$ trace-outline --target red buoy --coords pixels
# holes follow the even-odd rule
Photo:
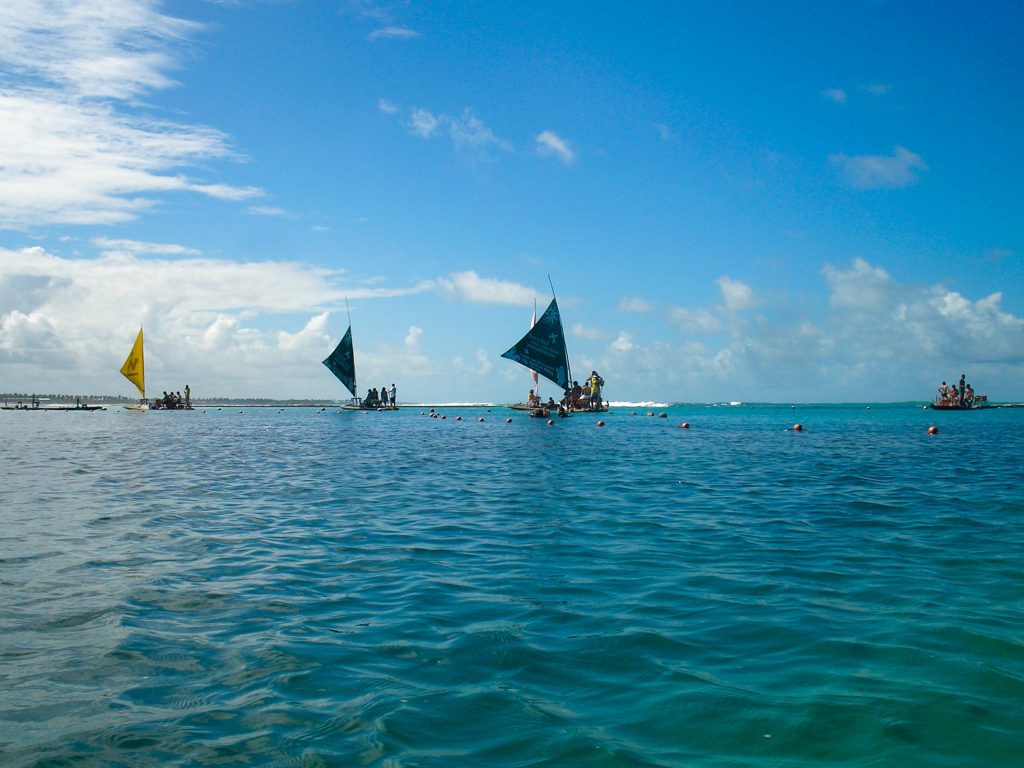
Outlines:
[[[938,434],[939,430],[936,426],[930,426],[927,431],[928,435],[933,435]]]
[[[680,428],[684,429],[688,429],[690,428],[690,424],[689,423],[685,421],[681,423]]]
[[[605,422],[600,420],[596,422],[596,426],[600,427],[604,427],[605,426]]]
[[[484,418],[483,417],[479,417],[478,421],[480,422],[484,422]]]
[[[803,430],[802,424],[798,423],[792,427],[792,430],[798,432]]]
[[[512,423],[512,419],[513,418],[509,417],[504,421],[507,423]]]
[[[555,424],[554,420],[549,419],[546,424],[550,426]]]
[[[456,419],[456,421],[461,421],[462,419],[462,417],[461,416],[457,416]]]

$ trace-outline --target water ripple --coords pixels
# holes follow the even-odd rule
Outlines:
[[[1016,712],[1024,695],[1024,543],[1021,453],[1023,412],[954,413],[937,441],[924,434],[930,415],[918,409],[799,407],[805,433],[786,432],[795,417],[789,408],[714,409],[685,406],[663,421],[613,411],[601,431],[583,414],[554,426],[482,409],[453,412],[445,422],[406,411],[390,414],[263,410],[149,414],[109,411],[90,421],[0,420],[8,471],[0,500],[0,751],[11,766],[421,766],[933,766],[1016,765],[1024,743]]]

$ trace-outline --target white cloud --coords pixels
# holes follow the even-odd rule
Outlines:
[[[612,349],[621,352],[630,352],[634,347],[632,335],[624,331],[620,331],[619,335],[611,344]]]
[[[146,117],[137,102],[140,96],[175,84],[165,73],[176,65],[173,55],[200,26],[157,13],[151,0],[106,0],[87,4],[73,0],[22,0],[7,4],[0,18],[0,71],[7,75],[0,83],[0,228],[22,229],[43,224],[103,224],[129,220],[155,205],[161,195],[172,192],[191,192],[233,201],[261,196],[262,190],[188,178],[183,168],[235,157],[224,134],[213,129]]]
[[[196,256],[200,255],[200,251],[180,245],[143,242],[125,239],[114,239],[102,237],[93,238],[92,243],[107,253],[118,253],[171,255]]]
[[[429,139],[442,134],[451,140],[457,150],[468,150],[478,157],[485,156],[490,149],[496,149],[505,152],[511,152],[514,148],[509,142],[499,137],[467,108],[459,117],[453,117],[443,114],[435,115],[426,109],[416,108],[411,110],[407,128],[411,134],[420,138]]]
[[[429,138],[434,134],[440,122],[435,116],[425,109],[417,108],[412,110],[408,124],[410,132],[414,135],[423,138]]]
[[[674,133],[668,125],[661,123],[656,123],[654,126],[661,139],[666,142],[671,141],[676,138]]]
[[[892,156],[874,156],[870,155],[850,156],[840,153],[829,156],[829,162],[838,169],[844,181],[850,186],[861,189],[899,188],[911,185],[918,180],[917,171],[927,170],[927,166],[918,155],[897,145]]]
[[[628,381],[634,391],[673,392],[673,399],[692,400],[736,399],[754,401],[871,401],[928,399],[937,381],[966,371],[979,391],[1004,400],[1020,396],[1020,381],[1024,375],[1024,319],[1004,310],[1002,294],[997,292],[975,300],[941,285],[898,284],[884,268],[858,259],[846,267],[826,266],[821,271],[824,282],[821,305],[803,301],[798,308],[757,302],[763,313],[744,320],[731,307],[754,305],[746,291],[738,291],[717,307],[672,307],[666,318],[684,334],[679,343],[621,338],[609,346],[603,359],[594,361],[609,381]]]
[[[717,280],[725,306],[731,311],[741,311],[751,309],[757,306],[757,301],[750,286],[741,281],[734,280],[727,276],[722,276]]]
[[[858,86],[860,89],[874,96],[881,96],[887,94],[892,88],[888,85],[884,84],[870,84]]]
[[[834,308],[844,311],[870,313],[878,313],[894,303],[899,288],[892,282],[890,275],[882,268],[873,266],[860,258],[854,260],[851,270],[842,271],[828,264],[822,270],[831,289],[830,302]]]
[[[572,327],[572,334],[578,338],[593,340],[599,340],[607,338],[608,334],[600,328],[589,326],[585,326],[580,323],[575,323]]]
[[[429,282],[406,288],[364,287],[346,284],[344,272],[313,267],[293,262],[236,262],[200,257],[179,246],[99,239],[104,254],[98,258],[63,258],[38,247],[11,251],[0,247],[0,365],[10,372],[9,388],[37,389],[40,381],[62,391],[125,392],[116,373],[140,324],[147,336],[147,364],[157,379],[168,376],[176,379],[188,372],[194,391],[224,394],[325,392],[316,364],[329,352],[328,324],[330,308],[340,307],[345,298],[370,300],[422,293],[435,287]]]
[[[668,315],[669,321],[680,328],[684,333],[702,335],[719,333],[724,327],[724,323],[717,313],[712,310],[704,308],[691,309],[683,307],[674,307],[669,310]]]
[[[485,350],[479,349],[475,353],[474,358],[476,362],[475,366],[470,364],[461,356],[456,356],[452,362],[452,368],[461,374],[483,377],[492,376],[494,368],[489,355]]]
[[[842,104],[846,102],[848,97],[847,93],[844,89],[838,88],[830,88],[822,91],[822,95],[829,100]]]
[[[201,29],[198,24],[164,15],[156,11],[159,4],[153,0],[106,0],[84,3],[77,0],[18,0],[6,4],[0,18],[0,64],[35,83],[53,86],[72,97],[127,99],[155,89],[167,88],[175,83],[164,73],[174,65],[171,48]]]
[[[272,217],[283,217],[288,215],[286,210],[269,206],[251,206],[245,210],[251,214],[259,216]]]
[[[423,333],[422,328],[415,326],[410,326],[404,341],[406,347],[411,350],[419,350]]]
[[[531,306],[537,295],[536,290],[514,283],[491,278],[482,278],[474,271],[467,271],[453,274],[437,281],[439,288],[448,295],[461,301],[470,303],[499,304],[519,306]]]
[[[413,39],[419,37],[420,33],[410,28],[395,26],[389,26],[373,30],[368,36],[368,40],[391,39],[404,40]]]
[[[654,309],[650,302],[640,297],[626,297],[621,299],[618,305],[618,311],[626,313],[632,313],[643,314],[651,312]]]
[[[467,108],[460,117],[449,121],[449,132],[456,147],[480,150],[490,147],[495,147],[506,152],[512,151],[512,145],[506,141],[496,136],[482,121],[476,118]]]
[[[569,142],[559,136],[552,131],[546,129],[536,137],[537,153],[544,156],[552,156],[560,160],[563,164],[568,166],[574,163],[576,159],[576,155]]]
[[[187,188],[214,198],[232,201],[237,201],[249,199],[256,197],[262,196],[263,192],[259,188],[251,187],[238,187],[221,184],[193,184],[187,185]]]
[[[385,114],[396,114],[399,110],[399,106],[384,98],[380,98],[378,101],[378,109]]]
[[[312,316],[300,332],[292,334],[285,331],[278,331],[276,335],[278,348],[284,350],[308,349],[312,351],[319,349],[330,342],[330,337],[326,330],[329,313],[326,311],[318,315]]]

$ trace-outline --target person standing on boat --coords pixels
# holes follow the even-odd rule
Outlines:
[[[380,399],[382,407],[387,408],[389,404],[389,399],[388,390],[386,387],[382,386],[380,390]]]
[[[397,395],[397,391],[396,387],[393,382],[390,388],[390,399],[392,408],[397,408],[397,401],[396,397]]]
[[[939,394],[941,400],[947,400],[949,393],[949,388],[945,381],[942,381],[938,389]]]
[[[590,392],[590,410],[599,410],[602,406],[602,387],[605,382],[594,370],[589,378]]]
[[[961,402],[964,400],[966,381],[964,372],[962,373],[958,385],[959,395]]]
[[[191,401],[190,396],[191,392],[190,387],[187,383],[184,389],[185,405],[187,407],[191,407]]]

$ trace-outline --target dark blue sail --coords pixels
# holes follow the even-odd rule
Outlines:
[[[356,382],[351,327],[349,327],[346,333],[332,353],[322,362],[356,398]]]
[[[555,298],[538,321],[520,341],[501,356],[519,363],[543,376],[565,390],[570,387],[568,355],[559,311]]]

